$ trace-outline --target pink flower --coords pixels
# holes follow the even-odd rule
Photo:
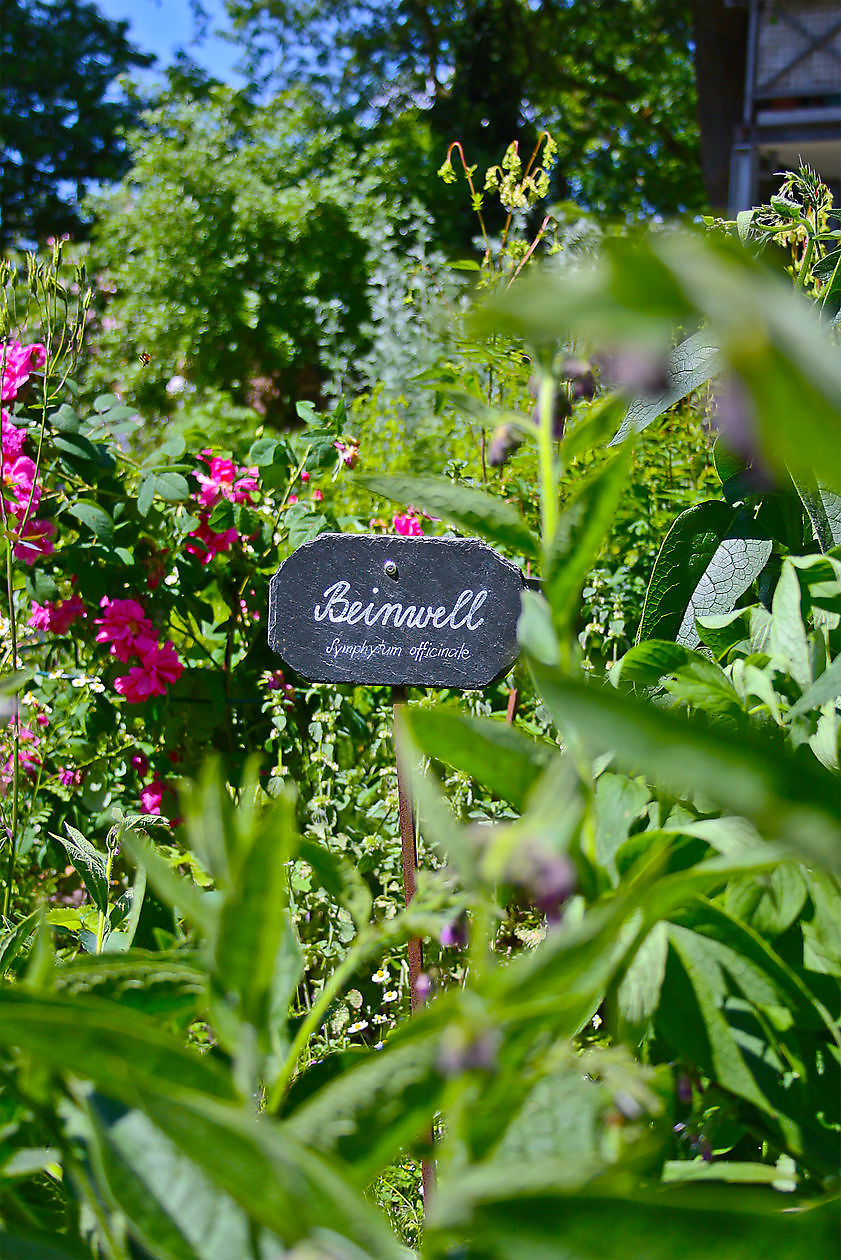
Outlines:
[[[162,814],[162,804],[165,787],[163,780],[157,774],[151,783],[142,788],[140,795],[140,801],[143,811],[148,814],[157,815]]]
[[[12,422],[9,414],[4,408],[0,414],[0,432],[2,432],[2,456],[4,461],[14,462],[22,453],[24,443],[26,436],[25,430],[18,428]]]
[[[80,769],[63,768],[59,773],[59,781],[61,785],[67,787],[74,786],[80,786],[84,776],[84,771]]]
[[[16,541],[14,547],[14,556],[30,566],[41,556],[51,555],[55,549],[52,539],[56,532],[56,527],[52,521],[29,519],[22,522],[17,528],[14,534]]]
[[[29,510],[33,511],[37,510],[41,495],[40,487],[35,480],[36,474],[36,465],[30,458],[21,455],[13,462],[4,462],[3,471],[3,484],[14,496],[15,502],[10,510],[17,515],[22,515]]]
[[[348,468],[353,468],[357,461],[359,453],[359,448],[358,443],[350,439],[348,443],[338,440],[334,442],[334,446],[338,453],[340,461],[345,464]]]
[[[25,346],[16,340],[0,345],[0,366],[2,366],[2,378],[0,382],[0,395],[3,401],[10,401],[16,398],[19,390],[27,383],[32,372],[43,366],[46,360],[46,349],[42,343],[32,343]]]
[[[394,531],[399,535],[408,536],[421,536],[423,532],[420,520],[411,510],[409,513],[395,515],[393,522]]]
[[[123,662],[127,662],[132,656],[139,653],[138,641],[143,640],[155,644],[155,630],[140,604],[133,599],[121,599],[111,600],[104,595],[100,602],[105,614],[94,622],[101,627],[96,637],[96,642],[107,642],[111,644],[110,653]]]
[[[41,760],[37,754],[37,750],[40,744],[40,738],[29,726],[19,727],[18,732],[19,736],[18,765],[23,772],[31,777],[36,777],[41,766]],[[14,753],[11,753],[0,768],[0,788],[5,790],[14,779]],[[7,728],[10,740],[13,734],[13,724],[11,728]]]
[[[145,754],[137,753],[130,758],[130,763],[141,778],[145,777],[149,769],[149,761]]]
[[[298,497],[294,494],[290,494],[288,497],[287,504],[291,506],[298,502]]]
[[[323,499],[323,492],[319,489],[314,489],[312,497],[314,502],[321,502]]]
[[[201,513],[199,528],[191,532],[189,537],[197,541],[187,543],[186,550],[200,559],[202,565],[207,565],[216,555],[228,550],[238,538],[238,530],[233,527],[225,531],[217,532],[211,529],[207,522],[208,518],[207,513]]]
[[[209,476],[202,473],[195,473],[201,487],[198,497],[200,504],[206,507],[211,507],[223,497],[234,503],[251,503],[251,494],[258,490],[257,467],[249,468],[239,467],[231,460],[220,457],[208,456],[210,452],[202,452],[203,456],[209,464]]]
[[[304,483],[308,482],[310,478],[310,474],[307,470],[303,470],[300,475],[300,480]]]
[[[179,659],[171,641],[167,640],[163,646],[148,642],[140,641],[140,649],[141,664],[130,669],[127,675],[117,677],[114,684],[117,691],[125,696],[129,703],[140,703],[154,695],[165,695],[167,685],[175,684],[183,671],[183,665]]]
[[[59,635],[64,635],[75,620],[87,616],[84,604],[80,597],[74,594],[69,599],[55,603],[47,601],[43,606],[32,600],[32,614],[27,623],[35,629]]]

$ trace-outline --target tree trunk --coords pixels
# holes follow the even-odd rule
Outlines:
[[[701,140],[702,170],[708,198],[713,211],[726,213],[728,204],[730,158],[735,129],[742,119],[744,99],[748,30],[748,12],[746,7],[725,4],[723,0],[690,0],[695,51],[694,55],[698,98],[698,118]]]

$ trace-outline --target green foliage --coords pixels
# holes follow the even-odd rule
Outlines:
[[[137,105],[116,88],[117,79],[134,68],[149,65],[153,58],[134,49],[126,38],[128,23],[108,21],[94,5],[74,0],[33,1],[9,0],[4,5],[0,47],[3,65],[2,106],[2,180],[0,184],[0,248],[45,241],[47,235],[78,234],[85,224],[78,210],[86,188],[95,182],[117,179],[128,165],[122,132],[137,120]]]
[[[830,1253],[837,1223],[841,977],[838,786],[841,560],[821,539],[836,509],[817,487],[765,509],[744,490],[745,462],[692,428],[692,404],[616,451],[604,449],[641,374],[669,353],[675,320],[686,329],[707,319],[722,357],[755,407],[758,443],[773,448],[783,420],[765,379],[784,380],[792,436],[783,450],[801,484],[840,424],[832,336],[805,299],[731,243],[660,232],[640,241],[608,241],[600,265],[519,277],[475,316],[490,344],[454,345],[437,381],[443,417],[467,413],[437,452],[422,428],[386,474],[369,464],[362,483],[342,470],[402,441],[396,424],[376,443],[377,399],[325,413],[302,403],[293,439],[260,434],[209,477],[178,434],[136,456],[104,436],[122,413],[108,397],[59,406],[52,350],[34,400],[14,400],[14,422],[43,431],[42,502],[61,524],[54,552],[24,572],[7,526],[15,688],[103,759],[119,739],[105,791],[76,792],[58,780],[55,749],[45,742],[29,809],[23,806],[24,759],[2,803],[14,801],[10,922],[0,937],[0,1236],[5,1254],[48,1253],[230,1257],[314,1256],[488,1256],[753,1255],[758,1247],[798,1259]],[[487,537],[541,574],[522,594],[519,729],[502,721],[505,692],[407,706],[397,737],[419,820],[422,863],[415,900],[399,909],[390,711],[370,688],[321,688],[269,674],[260,633],[246,615],[263,607],[266,578],[285,549],[325,527],[364,529],[360,485]],[[110,687],[119,667],[87,625],[74,625],[51,659],[105,681],[71,704],[46,670],[19,671],[30,595],[68,595],[71,570],[85,595],[139,591],[150,530],[176,582],[142,589],[157,632],[172,635],[188,667],[166,693],[134,707]],[[642,594],[622,585],[654,565],[642,637],[603,678],[578,609],[612,579],[628,606]],[[142,748],[160,775],[177,745],[184,775],[174,835],[129,807],[140,786],[129,750]],[[632,348],[636,383],[607,398],[561,342],[569,335],[608,364]],[[404,948],[422,937],[430,1001],[400,1020]],[[31,912],[36,889],[59,890],[55,860],[70,860],[90,899]],[[761,541],[762,573],[717,597],[725,564]],[[516,426],[520,447],[501,465],[482,464],[485,428]],[[204,563],[186,547],[203,526],[239,535]],[[418,1231],[417,1163],[435,1160],[438,1187]],[[446,475],[429,477],[417,453],[431,450]],[[268,772],[242,755],[256,744],[272,757]],[[732,309],[753,319],[749,347]],[[718,480],[724,502],[701,501]]]

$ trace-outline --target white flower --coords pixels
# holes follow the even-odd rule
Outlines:
[[[386,984],[389,979],[389,973],[384,967],[373,974],[371,978],[374,983],[381,984]]]
[[[392,1002],[398,1000],[399,994],[397,990],[389,990],[383,994],[382,1001],[384,1003]]]
[[[348,1026],[346,1030],[347,1035],[351,1035],[362,1031],[368,1027],[368,1021],[364,1020],[360,1020]]]

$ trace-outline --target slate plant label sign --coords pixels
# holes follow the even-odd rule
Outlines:
[[[269,583],[268,643],[281,659],[306,679],[318,682],[348,682],[372,685],[450,687],[466,690],[484,687],[509,670],[518,655],[516,633],[523,579],[517,567],[479,540],[323,534],[299,547],[279,568]]]

